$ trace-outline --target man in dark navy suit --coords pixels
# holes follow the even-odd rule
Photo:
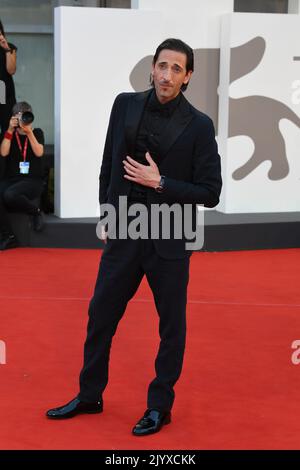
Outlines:
[[[193,72],[194,60],[192,49],[179,39],[166,39],[157,49],[153,59],[151,90],[139,93],[122,93],[115,99],[110,118],[100,175],[100,207],[109,202],[118,212],[121,196],[128,198],[128,207],[138,202],[150,210],[153,205],[165,203],[168,207],[176,203],[183,207],[187,204],[192,205],[192,221],[196,221],[197,203],[211,208],[218,204],[222,184],[220,163],[213,124],[209,117],[195,109],[185,98],[182,93],[186,88]],[[105,244],[93,297],[90,303],[88,328],[84,351],[84,363],[80,376],[80,391],[77,397],[65,405],[48,411],[47,416],[54,419],[70,418],[80,413],[100,413],[103,409],[102,395],[108,382],[108,370],[111,342],[128,302],[134,295],[145,273],[154,296],[159,319],[160,344],[155,363],[156,375],[149,386],[146,412],[133,428],[133,434],[139,436],[155,433],[171,421],[171,411],[175,397],[174,386],[181,373],[185,346],[187,289],[189,277],[189,262],[192,251],[186,249],[186,239],[185,234],[179,239],[174,236],[174,220],[170,221],[170,237],[146,238],[110,238],[110,232],[104,234]],[[120,215],[116,227],[121,224]]]

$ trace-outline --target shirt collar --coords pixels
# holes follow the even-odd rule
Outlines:
[[[160,103],[160,102],[157,97],[156,94],[155,90],[153,90],[150,97],[147,108],[152,112],[155,112],[166,115],[171,116],[175,110],[179,103],[181,98],[181,92],[172,100],[164,104]]]

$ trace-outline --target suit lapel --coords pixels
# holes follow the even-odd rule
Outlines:
[[[134,155],[135,145],[136,138],[139,124],[143,113],[144,108],[152,90],[149,90],[133,95],[129,101],[126,115],[125,124],[125,136],[128,154],[132,156]]]
[[[182,133],[186,127],[194,117],[190,110],[190,106],[188,102],[182,94],[181,99],[179,104],[172,115],[168,124],[161,136],[158,152],[159,157],[161,162],[171,147]]]
[[[182,94],[180,102],[171,117],[169,122],[164,131],[161,137],[158,152],[159,157],[160,155],[160,162],[163,160],[169,150],[193,118],[193,114],[191,112],[189,103]],[[136,138],[139,125],[146,104],[153,89],[133,95],[130,99],[128,105],[125,122],[125,137],[128,155],[134,155]]]

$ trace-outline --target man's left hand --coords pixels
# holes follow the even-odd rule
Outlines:
[[[141,185],[150,187],[155,188],[159,185],[160,179],[160,175],[159,170],[156,164],[148,152],[144,155],[149,163],[149,165],[144,165],[139,163],[127,155],[127,160],[123,160],[124,168],[127,174],[124,175],[124,179],[125,178]]]

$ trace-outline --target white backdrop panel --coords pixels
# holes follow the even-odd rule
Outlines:
[[[245,14],[234,13],[224,17],[222,27],[220,76],[219,141],[223,164],[224,185],[219,210],[229,213],[266,212],[283,212],[300,211],[300,193],[299,189],[300,171],[299,149],[300,145],[300,103],[292,99],[294,81],[300,77],[300,62],[293,59],[299,55],[300,21],[299,15]],[[255,48],[247,58],[240,56],[239,61],[250,59],[255,67],[230,84],[230,70],[240,68],[238,63],[233,64],[233,56],[232,49],[244,44],[256,37],[262,38],[265,43],[265,48],[261,56]],[[249,172],[245,172],[237,178],[237,170],[247,163],[255,151],[256,156]],[[239,126],[238,119],[243,123]]]

